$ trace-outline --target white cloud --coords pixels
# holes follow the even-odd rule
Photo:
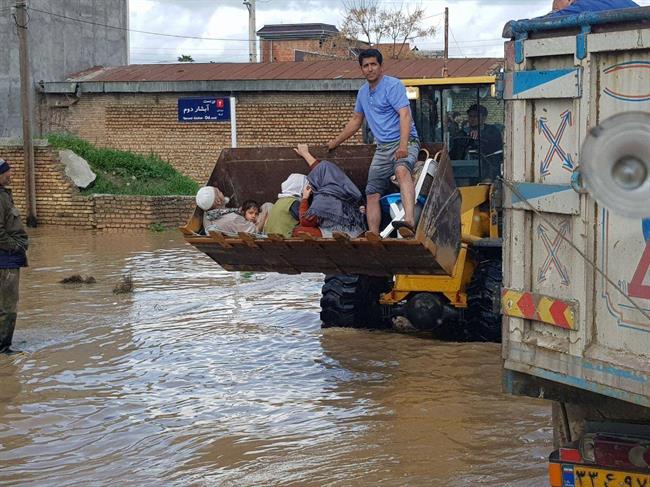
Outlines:
[[[185,36],[204,37],[229,40],[208,40],[175,38],[131,33],[131,61],[136,63],[174,62],[180,54],[190,54],[197,62],[248,62],[248,12],[241,0],[130,0],[130,20],[132,29]],[[510,19],[529,18],[542,15],[550,9],[551,0],[451,0],[447,2],[440,0],[382,0],[382,6],[403,9],[420,5],[425,8],[427,20],[437,27],[437,34],[432,38],[417,40],[414,44],[421,49],[443,49],[443,30],[442,13],[447,5],[450,11],[450,57],[501,57],[503,52],[502,27]],[[293,23],[323,23],[340,25],[344,15],[342,0],[257,0],[256,18],[258,30],[266,24]],[[650,0],[636,0],[641,5],[650,5]]]

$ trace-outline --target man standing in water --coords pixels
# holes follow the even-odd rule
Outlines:
[[[359,90],[353,115],[341,133],[328,143],[328,148],[332,150],[356,133],[366,119],[377,145],[369,171],[366,189],[367,203],[366,207],[368,226],[371,232],[378,233],[381,220],[380,197],[388,192],[391,183],[390,178],[395,175],[399,183],[402,202],[405,214],[404,221],[395,225],[403,236],[413,235],[415,223],[414,213],[415,197],[411,172],[416,162],[420,146],[417,132],[411,116],[410,106],[405,87],[400,80],[382,73],[382,55],[377,49],[370,49],[360,52],[358,60],[363,74],[367,81]]]
[[[10,164],[0,158],[0,353],[13,353],[10,347],[12,342],[16,319],[19,287],[19,278],[20,268],[27,265],[26,252],[28,245],[28,237],[20,219],[19,213],[14,204],[11,190],[6,187],[10,182],[11,174]]]

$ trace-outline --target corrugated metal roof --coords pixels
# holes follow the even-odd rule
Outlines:
[[[228,81],[251,80],[312,80],[363,79],[357,61],[318,61],[269,63],[195,63],[132,65],[111,67],[74,74],[67,80],[81,82],[85,81],[100,82],[163,82],[186,81]],[[441,77],[444,63],[443,59],[416,59],[412,60],[385,60],[383,73],[402,79],[431,78]],[[448,73],[450,77],[459,77],[482,76],[493,73],[504,62],[500,58],[463,58],[449,60]]]

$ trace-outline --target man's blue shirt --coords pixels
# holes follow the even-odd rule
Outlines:
[[[629,8],[636,8],[640,6],[631,0],[576,0],[573,4],[563,9],[548,14],[548,17],[553,17],[579,14],[585,12],[591,12]]]
[[[395,142],[400,140],[400,124],[399,109],[410,106],[405,87],[399,79],[389,76],[383,75],[375,89],[371,90],[369,84],[365,83],[358,92],[354,111],[364,115],[377,143]],[[410,138],[418,138],[414,123],[411,121]]]

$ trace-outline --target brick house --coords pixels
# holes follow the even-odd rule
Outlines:
[[[207,181],[222,148],[231,146],[234,132],[237,146],[292,145],[302,142],[324,144],[341,130],[352,114],[357,90],[364,81],[357,62],[353,61],[319,61],[268,63],[234,63],[135,65],[95,69],[72,76],[64,82],[41,82],[37,121],[39,133],[66,132],[76,134],[97,145],[146,154],[153,152],[199,183]],[[206,97],[235,97],[235,121],[189,123],[179,122],[179,100]],[[384,62],[384,73],[402,79],[440,77],[444,61],[440,59],[415,60],[388,60]],[[449,61],[449,76],[454,77],[481,76],[492,73],[501,65],[502,60],[493,58],[453,59]],[[351,139],[349,143],[362,143],[361,131]]]
[[[256,32],[260,40],[261,62],[273,62],[308,61],[339,59],[354,59],[361,50],[373,47],[378,49],[387,57],[393,57],[394,51],[399,50],[403,51],[401,58],[413,58],[417,50],[412,51],[408,42],[401,49],[401,45],[381,44],[372,46],[367,42],[361,40],[344,38],[336,27],[329,24],[274,24],[266,25]]]
[[[286,24],[266,25],[256,32],[260,40],[261,62],[275,62],[302,61],[305,54],[321,53],[323,47],[327,40],[339,36],[339,31],[334,25],[318,23],[308,23],[304,24]]]

